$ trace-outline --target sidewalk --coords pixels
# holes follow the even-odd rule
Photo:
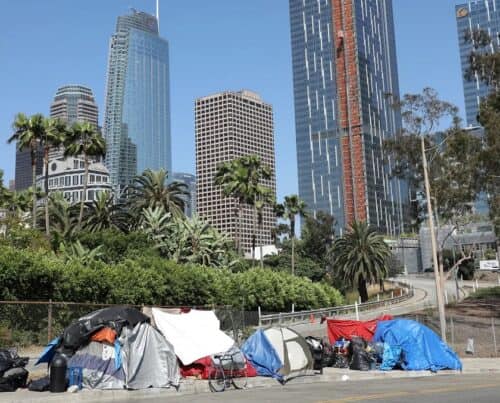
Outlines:
[[[94,391],[84,390],[74,394],[64,393],[56,394],[33,392],[21,390],[11,393],[0,393],[0,403],[14,403],[21,402],[25,403],[60,402],[100,402],[123,401],[132,401],[140,399],[166,399],[174,401],[176,396],[185,395],[195,395],[203,393],[210,393],[208,382],[199,380],[186,379],[181,382],[178,392],[174,389],[152,389],[136,391],[115,390],[105,391]],[[318,375],[293,379],[287,384],[307,384],[323,382],[333,383],[340,382],[355,382],[376,379],[390,379],[431,376],[454,375],[458,377],[462,374],[457,371],[441,371],[436,374],[426,371],[392,371],[388,372],[378,371],[361,372],[347,369],[325,368],[323,375]],[[462,360],[464,367],[463,374],[492,373],[500,373],[500,358],[483,359],[467,358]],[[284,387],[271,378],[258,377],[248,379],[248,389],[257,388]]]

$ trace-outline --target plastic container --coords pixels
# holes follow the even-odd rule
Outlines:
[[[61,355],[56,355],[52,361],[50,367],[50,380],[49,389],[51,393],[58,393],[65,392],[67,387],[66,375],[67,369],[67,361],[65,357]]]

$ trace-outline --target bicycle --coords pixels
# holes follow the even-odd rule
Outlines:
[[[212,392],[222,392],[232,384],[235,389],[244,389],[247,385],[247,372],[246,359],[240,351],[235,351],[237,352],[220,354],[213,356],[213,362],[214,368],[210,371],[209,378],[209,385]],[[243,357],[243,364],[239,361],[235,361],[235,356],[239,355]]]

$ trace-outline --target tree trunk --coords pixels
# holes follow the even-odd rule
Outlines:
[[[32,198],[32,221],[33,229],[37,228],[36,227],[36,203],[37,199],[36,192],[36,149],[32,149],[31,152],[32,175],[32,189],[33,193]],[[37,144],[36,147],[38,146]]]
[[[260,267],[263,268],[263,248],[262,241],[259,243],[260,247]],[[259,224],[259,233],[262,234],[262,220]]]
[[[379,282],[379,287],[381,292],[385,292],[385,290],[384,279],[380,279]]]
[[[84,176],[84,182],[83,193],[82,198],[80,204],[80,210],[78,224],[79,229],[81,229],[81,225],[83,218],[84,205],[85,203],[88,184],[88,178],[89,164],[88,157],[85,153],[84,158],[85,171]]]
[[[243,255],[242,250],[242,206],[241,201],[238,201],[238,227],[237,246],[238,253],[241,257]]]
[[[292,243],[292,247],[291,266],[291,274],[294,275],[295,273],[295,221],[292,219],[290,219],[290,229],[292,240],[291,238]]]
[[[368,295],[366,281],[363,277],[360,277],[360,278],[358,282],[358,290],[361,301],[363,303],[368,301]]]
[[[49,213],[49,176],[48,172],[49,166],[49,148],[45,146],[44,153],[44,168],[45,172],[44,179],[45,203],[45,226],[46,236],[48,237],[50,236]]]
[[[255,264],[255,256],[256,242],[256,238],[257,218],[257,214],[258,214],[256,205],[254,200],[254,203],[253,225],[252,244],[252,258],[254,266]]]

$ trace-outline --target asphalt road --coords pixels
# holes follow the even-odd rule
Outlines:
[[[306,402],[317,403],[361,402],[412,403],[433,403],[487,402],[498,403],[500,399],[500,379],[497,374],[482,374],[478,375],[457,375],[399,379],[374,380],[368,381],[304,384],[278,386],[270,388],[235,391],[189,396],[177,396],[139,400],[134,402],[155,403],[172,401],[179,402],[275,402],[298,403]]]

